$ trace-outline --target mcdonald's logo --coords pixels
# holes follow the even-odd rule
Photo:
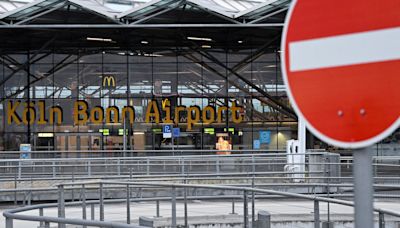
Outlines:
[[[108,88],[115,88],[116,86],[116,81],[114,76],[103,76],[102,85],[103,87]]]

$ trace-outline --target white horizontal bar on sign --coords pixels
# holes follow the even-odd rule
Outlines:
[[[400,27],[394,27],[396,28],[369,31],[365,32],[334,36],[293,42],[289,43],[289,56],[290,71],[295,72],[297,71],[312,70],[323,68],[337,67],[344,66],[377,62],[395,60],[400,59]]]

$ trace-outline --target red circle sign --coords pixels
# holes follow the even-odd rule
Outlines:
[[[400,124],[400,0],[354,0],[350,1],[344,0],[335,1],[317,0],[294,0],[287,15],[282,40],[282,67],[283,77],[288,90],[289,98],[300,118],[304,118],[311,132],[326,142],[339,147],[352,148],[366,147],[381,140],[393,132]]]

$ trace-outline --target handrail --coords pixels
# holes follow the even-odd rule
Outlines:
[[[334,187],[353,188],[355,184],[345,184],[325,183],[264,183],[260,184],[256,184],[257,186],[270,187],[294,187],[292,186],[299,187]],[[24,192],[28,191],[33,192],[35,191],[40,192],[56,190],[58,189],[55,187],[49,187],[47,188],[29,188],[7,189],[0,189],[0,193],[17,192]],[[381,188],[400,189],[400,185],[388,184],[374,184],[373,187],[376,188]],[[218,186],[228,186],[232,187],[248,186],[253,184],[239,183],[237,184],[218,184]],[[78,187],[74,187],[72,188],[68,188],[68,190],[77,190],[82,189]],[[85,189],[98,189],[95,187],[88,187]],[[114,187],[107,187],[111,189],[116,188]],[[146,182],[137,182],[140,183],[148,183]],[[76,183],[82,183],[80,182],[73,182]]]
[[[25,161],[23,162],[36,161],[40,160],[44,162],[49,161],[61,161],[66,160],[70,161],[79,160],[79,161],[84,160],[102,160],[106,159],[117,160],[128,160],[132,159],[139,160],[176,160],[177,157],[182,158],[209,158],[207,157],[214,158],[221,158],[244,157],[260,157],[258,156],[267,157],[273,157],[278,156],[286,157],[286,153],[280,152],[282,153],[264,153],[269,151],[264,150],[260,151],[250,151],[253,152],[258,152],[254,154],[243,153],[243,150],[231,150],[231,152],[239,152],[242,154],[219,155],[215,154],[209,155],[210,154],[183,155],[169,156],[171,155],[143,156],[121,157],[83,157],[77,158],[79,157],[63,158],[46,158],[24,159],[8,159],[2,160],[2,162]],[[317,155],[330,154],[327,152],[320,152],[316,153],[298,153],[293,156],[302,155]],[[143,152],[150,153],[155,152],[159,153],[164,152],[171,152],[171,150],[165,151],[159,151],[144,151]],[[212,150],[208,151],[203,149],[201,152],[219,152],[216,150]],[[135,151],[136,152],[140,153],[142,152]],[[0,152],[0,156],[1,154],[4,152]],[[22,153],[21,151],[17,153]]]
[[[43,204],[41,205],[28,206],[20,208],[8,210],[3,212],[3,216],[7,219],[8,218],[20,220],[31,221],[55,223],[70,224],[76,225],[93,226],[103,227],[120,228],[146,228],[146,227],[135,225],[130,225],[121,223],[101,221],[92,220],[76,219],[72,219],[57,217],[42,216],[24,215],[18,214],[16,213],[26,211],[48,207],[57,206],[54,204]]]
[[[332,203],[347,206],[354,207],[354,203],[349,201],[323,197],[317,196],[313,196],[295,193],[285,192],[273,190],[248,187],[227,186],[215,185],[183,184],[171,183],[138,182],[114,181],[88,181],[84,182],[63,183],[58,185],[58,189],[63,191],[70,189],[63,186],[73,186],[77,185],[81,186],[90,185],[90,186],[97,185],[103,190],[103,185],[116,185],[142,187],[159,187],[176,189],[174,188],[194,188],[196,189],[201,188],[223,190],[240,191],[245,193],[260,193],[270,195],[275,195],[306,200],[310,200],[314,202],[321,202]],[[139,228],[140,226],[129,225],[120,223],[98,221],[79,219],[57,218],[45,216],[40,216],[22,215],[17,213],[36,209],[40,209],[57,206],[61,204],[42,204],[31,206],[8,210],[3,213],[4,217],[12,224],[12,219],[55,223],[94,226],[103,226],[119,228],[131,227],[132,228]],[[400,217],[400,212],[389,210],[382,208],[374,207],[374,211],[381,214],[385,214],[397,217]],[[86,202],[87,204],[104,203],[102,198],[94,201],[93,200]],[[70,203],[65,203],[65,205],[80,205],[81,202],[72,202]],[[182,199],[175,196],[175,198],[170,197],[173,202],[177,199]],[[138,201],[147,199],[134,199]],[[129,197],[126,201],[131,201]],[[190,198],[194,198],[198,196],[193,196]],[[66,210],[63,207],[62,210]],[[174,218],[176,222],[176,217]]]
[[[137,153],[148,152],[182,152],[217,152],[220,150],[212,149],[183,149],[175,148],[175,150],[122,150],[53,150],[49,151],[47,150],[31,151],[31,153],[44,153],[48,152],[63,153],[82,153],[97,152],[106,153],[104,152],[113,153],[133,152]],[[233,149],[228,151],[233,152],[241,152],[245,151],[245,152],[249,151],[254,152],[261,152],[265,151],[266,152],[275,151],[286,152],[286,150],[282,149],[264,149],[260,150],[250,149]],[[27,152],[19,151],[1,151],[1,153],[25,153]],[[321,152],[323,151],[319,151],[317,152]]]
[[[208,185],[188,184],[166,183],[139,182],[126,182],[104,181],[97,181],[95,182],[84,182],[64,183],[57,186],[59,186],[95,184],[104,184],[125,185],[148,186],[164,187],[187,188],[204,188],[224,190],[234,190],[241,191],[256,192],[268,194],[279,195],[288,197],[304,199],[308,200],[325,202],[334,203],[342,205],[354,207],[354,203],[349,201],[321,197],[315,196],[310,196],[296,193],[284,192],[273,190],[261,189],[257,188],[245,187],[223,186],[215,185]],[[381,209],[374,206],[374,211],[379,212],[384,212],[385,214],[389,214],[393,216],[400,217],[400,212],[396,212],[388,210]]]

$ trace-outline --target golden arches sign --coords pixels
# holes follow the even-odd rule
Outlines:
[[[103,76],[102,82],[102,86],[108,88],[115,88],[116,86],[116,81],[114,76]]]

